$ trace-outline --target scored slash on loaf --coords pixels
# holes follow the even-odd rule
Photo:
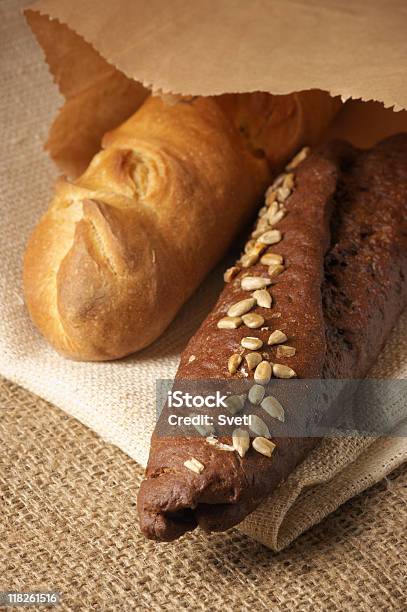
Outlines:
[[[195,289],[225,253],[232,240],[242,229],[270,180],[270,163],[279,164],[292,154],[305,134],[316,140],[338,110],[340,103],[325,93],[315,91],[276,97],[260,93],[211,97],[177,98],[173,104],[167,104],[158,96],[150,96],[130,118],[103,138],[103,148],[91,161],[85,172],[73,181],[62,178],[56,185],[54,198],[28,241],[24,264],[24,295],[30,316],[42,334],[62,355],[81,360],[107,360],[119,358],[144,348],[160,336]],[[255,252],[245,255],[247,266],[265,249],[263,244]],[[230,270],[224,276],[230,280],[236,271]],[[319,114],[312,113],[313,101],[319,109]],[[274,146],[276,131],[280,136]]]

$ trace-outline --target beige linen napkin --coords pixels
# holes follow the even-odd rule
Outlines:
[[[220,274],[213,274],[184,308],[172,326],[157,343],[141,353],[120,362],[93,364],[78,363],[65,360],[48,347],[29,321],[23,302],[21,271],[24,245],[29,232],[49,201],[56,170],[41,150],[52,118],[62,101],[53,85],[40,51],[17,9],[25,4],[20,0],[3,0],[0,5],[1,108],[0,173],[0,206],[2,222],[0,228],[0,373],[65,410],[143,465],[147,461],[149,439],[155,420],[155,379],[173,377],[177,367],[180,351],[210,307],[220,286]],[[321,519],[351,496],[377,481],[407,459],[407,437],[371,441],[327,441],[310,456],[280,488],[263,507],[251,515],[241,526],[244,531],[274,549],[285,546],[302,531]],[[380,359],[377,374],[398,377],[407,377],[407,317],[403,315]]]

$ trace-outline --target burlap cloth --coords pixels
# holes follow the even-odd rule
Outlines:
[[[198,533],[188,537],[174,547],[142,543],[136,527],[135,496],[142,469],[100,438],[113,443],[141,465],[146,461],[149,437],[154,423],[155,379],[173,377],[182,347],[210,307],[219,288],[216,274],[207,280],[160,341],[138,355],[118,363],[86,364],[69,362],[59,357],[46,345],[29,322],[22,299],[21,266],[24,241],[49,197],[56,170],[41,150],[51,118],[61,101],[36,45],[17,10],[26,3],[19,0],[0,1],[1,89],[0,187],[2,220],[0,228],[0,374],[55,404],[99,434],[100,439],[71,419],[30,395],[4,383],[5,407],[2,415],[5,450],[1,451],[1,461],[6,462],[6,490],[4,494],[6,534],[0,539],[15,551],[8,559],[8,585],[33,586],[41,583],[83,592],[91,603],[98,587],[103,589],[104,606],[110,607],[109,598],[121,598],[132,583],[125,578],[127,572],[145,588],[146,605],[153,596],[163,605],[167,592],[168,602],[180,592],[187,603],[186,583],[194,606],[216,605],[225,597],[210,587],[210,582],[225,586],[231,581],[242,598],[261,606],[263,602],[293,602],[312,601],[312,593],[318,582],[352,576],[345,559],[339,562],[340,555],[352,550],[353,530],[366,530],[352,514],[341,528],[340,513],[325,523],[339,530],[343,542],[330,551],[334,539],[329,529],[317,528],[290,551],[305,562],[290,569],[290,552],[275,560],[243,535],[214,536],[207,541]],[[376,440],[327,441],[302,465],[268,503],[242,523],[241,530],[278,551],[341,504],[384,477],[407,459],[407,437]],[[357,512],[377,496],[383,505],[371,503],[370,517],[380,517],[374,549],[374,570],[366,568],[365,580],[379,572],[382,582],[380,594],[387,593],[388,568],[399,567],[395,549],[404,545],[398,538],[398,526],[406,514],[402,499],[402,471],[389,491],[383,484],[354,503]],[[376,375],[407,377],[407,318],[404,314],[377,364]],[[171,577],[172,595],[159,578],[160,572],[173,571],[177,557],[179,578]],[[312,547],[314,533],[319,534],[318,554],[323,561],[313,561],[304,543]],[[297,581],[304,572],[300,588],[289,586],[293,570]],[[354,576],[354,590],[349,596],[363,599]],[[369,532],[361,563],[374,539]],[[205,585],[199,598],[199,580],[205,568]],[[402,601],[396,586],[391,595],[395,602]],[[156,578],[147,578],[153,568],[158,574]],[[235,595],[228,594],[227,601],[232,605]],[[115,570],[106,557],[113,555]],[[326,596],[318,591],[321,603]]]
[[[400,468],[378,484],[352,499],[318,525],[305,533],[283,552],[274,553],[236,530],[210,536],[195,532],[170,545],[146,541],[139,533],[135,509],[135,499],[142,472],[135,462],[73,418],[12,384],[0,381],[0,488],[1,508],[0,549],[0,589],[56,589],[62,593],[63,610],[178,610],[227,611],[254,610],[351,612],[368,611],[403,611],[407,609],[406,579],[407,541],[405,535],[407,511],[407,468]]]

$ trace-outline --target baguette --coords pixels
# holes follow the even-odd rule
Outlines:
[[[270,177],[271,167],[282,163],[305,138],[311,142],[318,139],[338,108],[338,102],[320,91],[276,97],[264,94],[185,99],[169,106],[157,97],[150,97],[134,115],[116,130],[105,135],[103,142],[104,150],[96,155],[83,175],[73,182],[63,178],[57,184],[54,199],[31,236],[26,249],[24,265],[24,284],[25,300],[32,320],[52,345],[65,356],[82,360],[107,360],[123,357],[148,345],[160,335],[203,278],[225,252],[233,239],[250,217]],[[312,116],[312,103],[320,111]]]
[[[230,362],[231,354],[242,356],[241,340],[248,335],[263,340],[262,360],[273,363],[273,375],[303,378],[360,378],[366,376],[407,301],[407,135],[399,135],[384,141],[368,152],[361,152],[344,143],[335,143],[313,153],[294,170],[294,187],[284,204],[287,214],[273,227],[281,232],[281,240],[250,260],[243,256],[232,271],[226,273],[227,283],[215,307],[183,352],[177,380],[253,378],[253,370],[249,371],[246,360]],[[226,530],[239,522],[265,499],[319,441],[314,437],[271,438],[271,442],[259,435],[244,451],[236,445],[228,453],[201,437],[160,437],[158,430],[153,434],[146,476],[139,491],[138,504],[141,530],[149,539],[172,540],[199,525],[208,532]],[[283,267],[271,286],[272,308],[254,306],[256,313],[266,320],[260,329],[250,330],[243,324],[236,329],[219,329],[218,324],[231,305],[247,297],[245,275],[265,278],[276,273],[276,263],[269,270],[270,251],[283,258]],[[277,330],[281,344],[266,345],[271,332]],[[273,187],[266,199],[270,209],[276,193]],[[233,447],[233,438],[221,437],[219,443]],[[258,224],[265,231],[263,209]],[[253,234],[261,244],[263,237],[255,229]],[[291,350],[284,352],[288,340]]]

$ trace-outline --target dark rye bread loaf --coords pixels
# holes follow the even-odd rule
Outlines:
[[[399,134],[383,141],[367,152],[349,151],[335,194],[334,214],[331,223],[331,247],[325,259],[325,271],[322,291],[324,316],[326,325],[327,350],[324,368],[324,378],[364,377],[373,365],[390,331],[406,303],[407,281],[407,134]]]
[[[407,135],[399,135],[382,142],[370,151],[361,152],[344,143],[335,143],[313,153],[294,170],[294,187],[278,193],[287,214],[272,228],[281,231],[282,240],[263,250],[262,255],[272,253],[283,256],[284,269],[266,290],[273,295],[272,308],[255,307],[251,310],[266,320],[259,329],[249,329],[244,323],[236,329],[218,329],[218,323],[232,304],[251,296],[252,292],[242,289],[241,282],[246,275],[265,278],[280,270],[263,264],[255,247],[227,275],[230,279],[213,310],[183,352],[177,379],[254,378],[244,358],[251,351],[242,349],[240,342],[243,337],[255,336],[265,343],[259,351],[264,361],[287,366],[292,370],[273,369],[274,375],[294,375],[300,378],[358,378],[366,376],[407,300],[406,267],[407,263]],[[156,434],[152,438],[150,456],[145,479],[140,490],[138,502],[141,529],[147,537],[160,540],[171,540],[199,525],[207,531],[224,530],[238,523],[259,504],[295,467],[317,443],[317,438],[279,438],[270,457],[256,451],[252,444],[242,458],[238,452],[224,452],[200,437],[163,438]],[[268,345],[267,340],[274,329],[282,332],[289,338],[281,345]],[[295,355],[281,356],[281,346],[295,347]],[[266,227],[263,215],[254,236],[258,239]],[[184,465],[193,458],[199,462],[195,472]],[[243,360],[234,371],[240,359],[230,364],[232,354],[243,355]],[[267,199],[270,205],[276,194],[274,188]],[[222,438],[220,442],[230,444],[232,439]]]

